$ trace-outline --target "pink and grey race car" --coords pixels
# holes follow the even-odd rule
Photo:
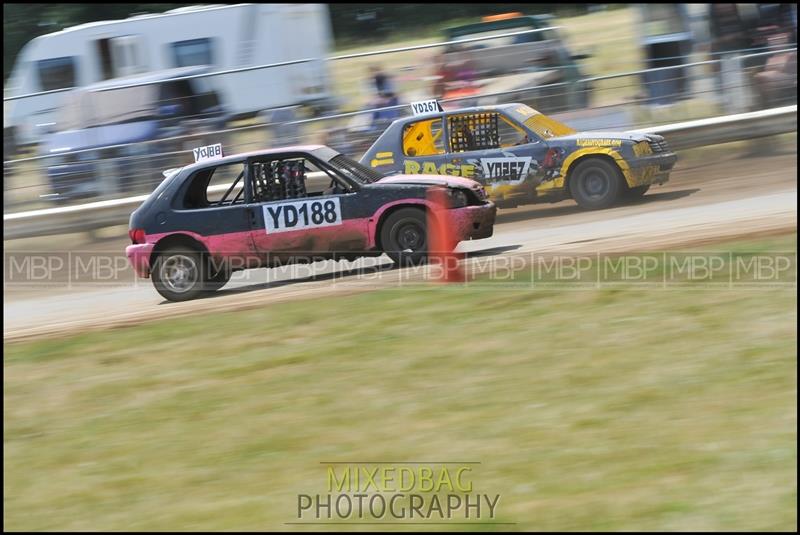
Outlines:
[[[129,233],[133,243],[125,251],[139,277],[151,277],[157,292],[170,301],[185,301],[224,286],[233,271],[327,258],[348,259],[385,254],[401,265],[423,261],[427,254],[427,213],[436,213],[429,197],[432,187],[441,192],[446,200],[451,236],[458,241],[491,237],[497,209],[478,182],[453,176],[395,175],[387,177],[325,146],[302,146],[259,151],[203,161],[169,172],[167,177],[131,216]]]

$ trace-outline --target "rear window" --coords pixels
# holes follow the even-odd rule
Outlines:
[[[245,203],[244,192],[244,163],[238,162],[199,170],[191,177],[190,182],[183,199],[182,208],[187,209],[199,209],[224,206],[234,204],[241,204]]]
[[[406,156],[428,156],[441,154],[445,154],[442,124],[442,118],[431,119],[414,122],[406,125],[403,130],[403,151]]]

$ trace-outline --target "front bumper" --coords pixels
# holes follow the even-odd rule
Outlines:
[[[485,204],[462,207],[448,210],[451,225],[454,230],[455,238],[459,241],[488,238],[493,235],[493,230],[497,209],[496,205],[492,202],[486,202]]]
[[[668,181],[670,172],[674,166],[677,160],[677,156],[673,153],[659,153],[640,157],[631,162],[629,173],[629,182],[633,182],[632,187],[656,184],[662,184]]]
[[[149,278],[150,274],[150,257],[155,244],[151,243],[146,243],[142,244],[134,244],[126,247],[126,255],[134,270],[139,277],[145,278]]]

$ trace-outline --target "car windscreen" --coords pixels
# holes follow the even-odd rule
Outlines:
[[[576,131],[564,124],[542,114],[538,113],[524,121],[525,126],[532,130],[543,139],[549,139],[554,137],[574,134]]]
[[[508,35],[509,34],[537,29],[530,25],[520,26],[516,27],[474,32],[460,35],[453,40],[459,41],[462,40],[479,38],[483,40],[460,44],[453,45],[453,48],[465,47],[470,48],[491,48],[541,40],[540,32],[533,32],[528,34]]]
[[[328,163],[348,178],[360,184],[370,184],[384,178],[384,175],[357,162],[343,155],[339,154],[330,159]]]

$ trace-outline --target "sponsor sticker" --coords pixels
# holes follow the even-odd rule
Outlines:
[[[221,142],[216,144],[193,149],[193,153],[195,162],[209,160],[219,159],[223,157],[223,151]]]
[[[413,115],[417,115],[434,112],[443,111],[435,98],[429,100],[413,102],[412,101],[411,106]]]
[[[502,157],[498,158],[481,158],[480,161],[484,177],[487,181],[498,182],[507,182],[511,184],[519,184],[526,178],[531,164],[532,157]]]
[[[581,139],[577,139],[576,142],[577,146],[586,147],[596,146],[601,147],[616,147],[621,146],[622,142],[620,139],[590,139],[583,138]]]
[[[340,225],[342,224],[342,218],[340,200],[337,196],[332,198],[275,203],[263,205],[263,212],[265,223],[265,230],[267,234],[273,234],[283,232]]]

